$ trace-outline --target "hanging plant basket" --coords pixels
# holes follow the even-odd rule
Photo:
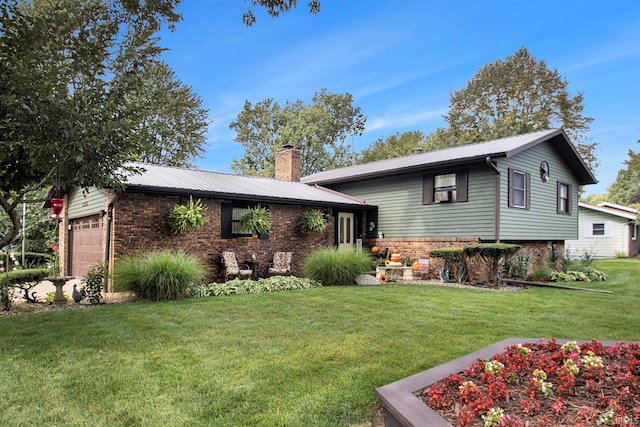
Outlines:
[[[256,236],[262,233],[266,233],[270,230],[271,220],[271,212],[265,207],[259,206],[255,208],[249,208],[249,212],[240,218],[240,225],[242,229],[251,232]]]
[[[175,205],[172,209],[169,215],[169,224],[172,232],[177,235],[190,231],[198,231],[205,222],[204,213],[207,209],[202,203],[200,199],[194,201],[192,197],[190,197],[190,201],[188,205]]]
[[[315,209],[313,210],[305,211],[298,220],[297,225],[298,230],[303,234],[307,234],[323,232],[326,228],[327,222],[325,218],[325,214],[319,210]]]

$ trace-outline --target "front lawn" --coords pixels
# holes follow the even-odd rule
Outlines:
[[[329,287],[254,295],[186,299],[172,302],[111,305],[72,310],[29,313],[0,317],[0,425],[219,426],[337,426],[367,425],[377,404],[374,389],[458,357],[508,337],[556,338],[640,341],[640,261],[616,259],[598,262],[596,266],[609,274],[608,282],[582,283],[578,286],[612,290],[613,294],[534,288],[515,292],[404,285]]]

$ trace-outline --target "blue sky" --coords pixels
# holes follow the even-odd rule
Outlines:
[[[640,0],[536,0],[476,0],[321,0],[321,14],[311,16],[306,9],[307,0],[300,0],[298,9],[273,19],[261,9],[256,9],[257,23],[250,28],[243,26],[242,15],[249,3],[241,0],[184,0],[178,10],[185,16],[174,32],[163,31],[161,45],[170,49],[162,55],[183,81],[202,97],[213,121],[207,135],[207,154],[197,162],[201,169],[230,172],[231,159],[243,157],[243,150],[228,125],[237,118],[246,100],[255,103],[270,97],[282,104],[299,99],[309,104],[314,93],[324,88],[333,93],[351,93],[367,119],[365,134],[352,140],[355,151],[360,151],[379,138],[416,129],[427,134],[444,125],[442,117],[448,110],[450,94],[462,88],[482,66],[512,54],[525,45],[531,54],[568,79],[570,93],[584,93],[584,115],[595,118],[588,136],[599,143],[597,154],[602,164],[596,172],[599,184],[586,187],[586,195],[604,193],[628,158],[628,149],[640,150]]]

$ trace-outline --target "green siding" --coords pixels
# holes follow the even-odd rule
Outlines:
[[[83,217],[85,216],[98,214],[104,207],[104,190],[93,187],[89,188],[85,193],[81,188],[74,187],[69,192],[69,197],[68,216],[70,219]]]
[[[501,240],[564,240],[577,238],[578,224],[578,184],[576,179],[565,163],[550,142],[544,142],[521,153],[509,159],[496,159],[497,166],[501,173],[501,199],[500,232]],[[530,203],[530,209],[508,208],[508,167],[530,173]],[[571,215],[557,213],[557,184],[558,180],[571,185],[572,206]],[[540,176],[540,163],[546,160],[550,165],[550,178],[547,182],[543,182]]]
[[[468,167],[468,202],[447,203],[422,205],[422,173],[418,173],[332,186],[336,190],[364,200],[368,203],[378,206],[378,229],[388,238],[429,237],[474,237],[491,240],[495,237],[495,172],[484,165]],[[438,173],[452,172],[456,169],[449,171],[438,171]],[[434,173],[430,170],[424,173]]]

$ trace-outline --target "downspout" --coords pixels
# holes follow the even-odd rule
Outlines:
[[[492,160],[490,156],[486,156],[486,164],[496,172],[495,198],[495,242],[500,244],[500,204],[501,200],[500,195],[500,171]]]
[[[113,208],[116,201],[120,198],[121,194],[121,190],[115,190],[113,196],[108,202],[106,211],[104,213],[107,222],[106,226],[105,251],[105,263],[107,267],[107,271],[111,272],[112,270],[110,251],[111,251],[112,226],[113,214]],[[109,291],[113,285],[109,279],[110,275],[107,275],[106,291]]]

